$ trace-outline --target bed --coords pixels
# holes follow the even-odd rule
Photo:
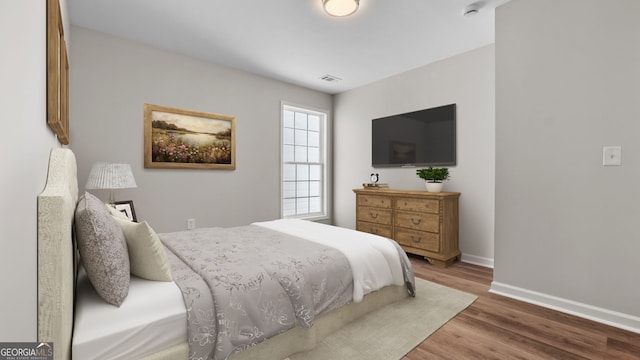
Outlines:
[[[38,341],[53,343],[55,359],[83,358],[177,359],[208,358],[193,350],[196,342],[212,351],[212,358],[249,359],[283,359],[292,354],[312,348],[326,335],[365,314],[413,294],[413,272],[406,256],[394,242],[384,238],[386,253],[380,256],[389,264],[388,276],[372,278],[367,273],[381,271],[382,266],[366,262],[376,258],[354,239],[371,235],[304,221],[269,221],[233,228],[215,228],[159,234],[172,278],[167,281],[153,281],[131,275],[127,283],[128,293],[118,307],[107,303],[88,279],[86,266],[80,265],[74,234],[74,223],[78,215],[77,211],[85,196],[78,196],[75,155],[68,149],[52,149],[46,187],[38,198]],[[242,322],[255,320],[254,307],[263,315],[269,313],[269,325],[263,318],[255,325]],[[267,252],[275,257],[281,251],[283,258],[258,264]],[[276,305],[276,300],[262,295],[274,293],[278,301],[288,297],[291,305]],[[214,311],[196,307],[196,302],[212,302]],[[278,251],[260,247],[271,242],[284,245]],[[205,254],[203,243],[215,243],[219,246]],[[387,242],[396,250],[398,265],[392,260]],[[213,340],[208,338],[212,332],[201,329],[214,326],[216,330]],[[272,318],[285,328],[271,328]],[[310,282],[303,285],[295,285],[299,279]],[[209,290],[197,290],[197,286],[209,286]],[[235,313],[246,317],[229,319]],[[222,294],[210,289],[225,288]],[[316,276],[316,266],[324,270]],[[237,281],[253,277],[256,281]],[[128,266],[123,272],[129,276]],[[335,273],[341,267],[344,271]]]

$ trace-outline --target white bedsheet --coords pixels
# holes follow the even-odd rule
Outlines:
[[[303,220],[289,219],[281,219],[272,221],[253,223],[257,225],[335,248],[341,251],[348,260],[352,269],[354,282],[354,293],[353,298],[354,302],[361,302],[365,295],[389,285],[403,285],[404,281],[402,269],[398,255],[398,251],[388,239],[379,236],[353,230]]]
[[[181,291],[174,282],[162,282],[145,280],[132,276],[128,296],[119,308],[107,303],[98,296],[82,269],[78,281],[74,329],[72,344],[72,359],[135,359],[187,341],[186,322],[186,311]]]

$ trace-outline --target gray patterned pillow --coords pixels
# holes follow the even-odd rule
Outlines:
[[[91,194],[86,192],[78,202],[75,215],[75,224],[80,257],[90,281],[99,295],[107,302],[119,307],[128,294],[130,278],[130,266],[126,242],[122,230],[109,213],[103,202]]]

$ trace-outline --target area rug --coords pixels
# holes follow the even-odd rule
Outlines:
[[[424,280],[416,278],[416,297],[405,299],[370,313],[332,334],[327,337],[312,350],[290,356],[290,360],[359,360],[393,360],[400,359],[423,341],[430,335],[475,301],[476,296]]]

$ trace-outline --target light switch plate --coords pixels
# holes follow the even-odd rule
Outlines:
[[[621,146],[604,146],[603,149],[603,166],[621,166]]]

